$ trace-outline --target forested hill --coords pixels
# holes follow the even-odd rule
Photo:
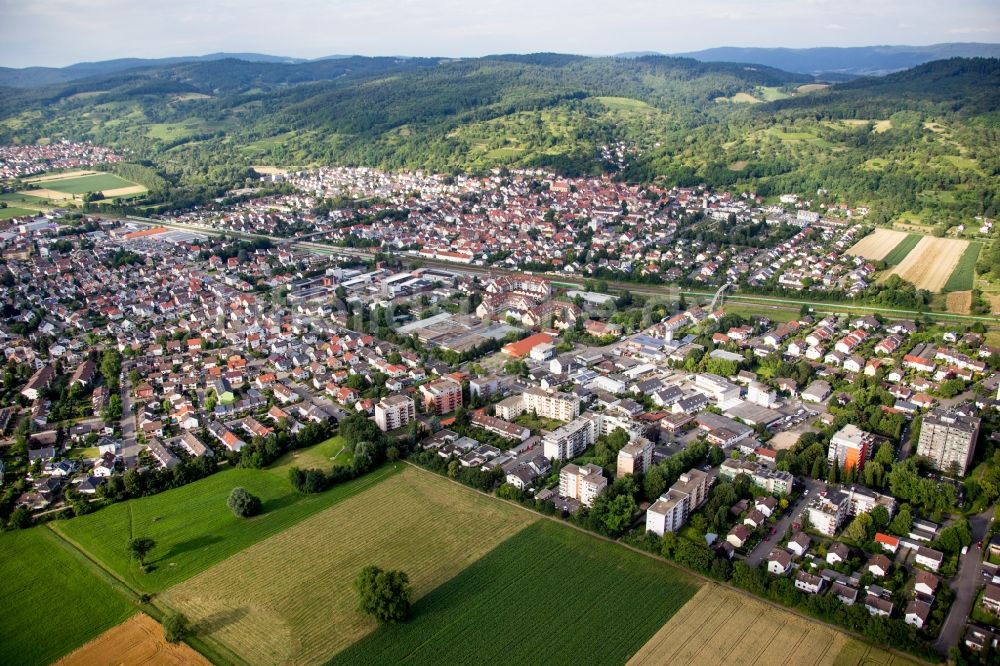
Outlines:
[[[881,78],[857,80],[828,87],[806,76],[759,65],[702,62],[676,57],[600,58],[544,53],[464,59],[348,57],[301,63],[252,62],[224,59],[148,67],[35,88],[0,90],[0,144],[63,138],[87,140],[128,150],[133,159],[157,170],[167,187],[152,198],[173,203],[194,201],[245,178],[251,164],[298,166],[331,163],[478,172],[497,166],[542,166],[568,175],[614,171],[623,178],[685,184],[705,182],[718,187],[809,193],[823,188],[854,203],[882,204],[885,211],[960,217],[992,211],[1000,165],[997,135],[1000,63],[997,59],[947,59]],[[624,171],[600,147],[619,141],[629,148]]]

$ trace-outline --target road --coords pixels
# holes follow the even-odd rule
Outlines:
[[[955,599],[934,646],[941,655],[947,656],[949,649],[958,643],[975,599],[977,588],[982,582],[981,572],[982,550],[977,544],[985,539],[993,513],[991,508],[970,518],[973,543],[966,554],[961,557],[957,575],[952,579],[950,586],[955,594]]]
[[[927,312],[843,303],[819,302],[781,297],[760,296],[731,293],[726,295],[727,301],[758,305],[769,304],[789,310],[797,310],[803,305],[811,307],[818,313],[834,313],[847,311],[879,313],[890,318],[916,319],[926,314],[932,317],[963,321],[979,321],[995,324],[1000,318],[988,316],[964,315],[940,312]],[[350,248],[299,240],[294,238],[273,237],[210,227],[128,216],[127,221],[150,226],[159,226],[210,235],[221,235],[268,239],[276,245],[295,247],[314,253],[371,259],[376,255],[373,251],[360,248]],[[629,291],[640,295],[659,296],[681,294],[688,296],[713,297],[716,292],[703,290],[680,290],[668,285],[646,285],[609,281],[608,286],[614,291]],[[422,265],[445,268],[454,272],[476,275],[504,275],[521,273],[516,271],[492,267],[476,266],[447,261],[431,259],[403,254],[400,258],[419,261]],[[573,281],[573,276],[539,274],[582,289],[584,284]]]
[[[746,558],[746,562],[749,566],[754,567],[761,563],[780,542],[793,522],[801,523],[801,516],[809,500],[820,490],[825,487],[824,483],[808,478],[802,478],[803,483],[809,494],[800,496],[796,503],[789,507],[785,515],[774,526],[774,534],[768,536],[756,546]]]
[[[127,449],[136,445],[136,420],[132,410],[133,405],[127,378],[123,378],[121,390],[122,414],[120,422],[123,443],[122,444],[123,453]]]

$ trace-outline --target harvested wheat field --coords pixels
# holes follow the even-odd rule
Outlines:
[[[957,291],[947,293],[947,311],[951,313],[960,314],[969,314],[972,302],[972,291]]]
[[[451,578],[506,539],[540,518],[529,512],[485,496],[426,471],[410,468],[375,486],[233,556],[161,595],[162,601],[189,617],[199,637],[220,643],[250,664],[318,664],[377,628],[374,621],[357,613],[353,581],[360,570],[368,564],[407,572],[417,599]]]
[[[922,289],[934,292],[940,292],[948,280],[969,244],[968,241],[933,237],[924,237],[889,274],[894,274]]]
[[[131,666],[163,666],[210,665],[209,661],[184,643],[174,644],[166,642],[161,625],[147,615],[139,613],[57,661],[55,666],[114,666],[127,663]]]
[[[1000,314],[1000,293],[991,293],[989,294],[984,294],[984,296],[991,306],[991,314]]]
[[[288,169],[283,167],[271,166],[257,165],[250,167],[260,175],[281,175],[287,173]]]
[[[907,233],[884,228],[878,228],[872,233],[864,237],[847,250],[846,254],[854,256],[861,256],[867,259],[876,260],[882,260],[901,242],[907,237]]]
[[[125,196],[135,194],[141,194],[147,192],[147,188],[141,185],[135,185],[131,186],[104,190],[100,193],[106,198],[109,198],[121,196]]]
[[[867,646],[834,629],[772,606],[749,596],[714,584],[707,584],[644,645],[628,663],[633,665],[698,664],[703,666],[737,664],[768,666],[775,664],[790,666],[851,666],[869,662]],[[879,663],[906,664],[911,662],[874,649],[890,659]],[[852,656],[855,651],[863,660],[854,660]]]
[[[23,179],[26,183],[38,183],[61,180],[97,174],[99,172],[91,170],[73,170]]]
[[[17,193],[19,194],[31,196],[55,201],[70,200],[74,198],[74,194],[41,188],[40,189],[28,190]]]

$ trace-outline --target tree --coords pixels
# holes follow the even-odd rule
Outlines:
[[[182,614],[177,612],[169,611],[165,615],[162,623],[166,640],[171,643],[177,643],[183,640],[190,632],[190,625],[188,619]]]
[[[131,557],[138,561],[140,566],[144,566],[145,562],[145,558],[148,554],[155,546],[155,541],[149,537],[135,537],[129,541],[127,547]]]
[[[227,502],[228,507],[237,517],[246,518],[254,516],[259,514],[262,508],[262,504],[260,498],[252,494],[243,487],[235,487],[231,492]]]
[[[369,565],[362,570],[355,580],[354,585],[359,597],[358,610],[375,618],[382,625],[403,621],[408,617],[411,606],[412,591],[407,574],[397,570],[384,570],[374,565]]]
[[[873,527],[873,521],[871,516],[867,513],[860,513],[854,520],[844,533],[845,537],[859,544],[866,542],[871,538]]]
[[[903,504],[897,514],[892,520],[889,525],[888,530],[892,534],[900,536],[904,536],[908,535],[912,528],[912,516],[909,504]]]

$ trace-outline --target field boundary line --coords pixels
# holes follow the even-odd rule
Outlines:
[[[604,541],[614,544],[665,564],[682,572],[703,584],[713,584],[741,595],[758,601],[771,607],[791,613],[807,621],[822,625],[856,640],[870,649],[872,646],[869,640],[861,634],[805,614],[794,608],[781,605],[724,582],[712,579],[648,551],[588,530],[556,517],[542,514],[512,500],[507,500],[465,485],[458,481],[432,471],[407,460],[405,463],[428,474],[445,479],[470,491],[501,502],[505,502],[526,511]],[[880,648],[895,656],[899,656],[921,664],[932,666],[932,662],[928,662],[921,657],[900,651],[888,646],[880,646]]]

